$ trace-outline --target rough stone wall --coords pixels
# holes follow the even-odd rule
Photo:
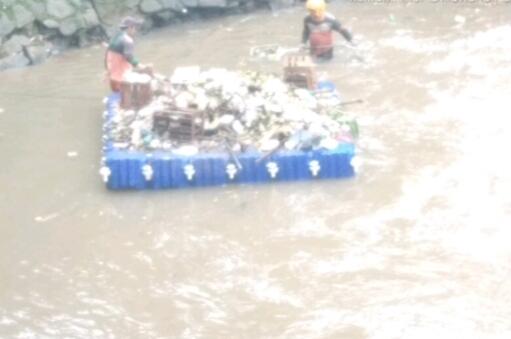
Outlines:
[[[115,30],[120,17],[127,14],[143,17],[145,21],[145,29],[149,29],[154,26],[161,26],[181,21],[193,14],[214,10],[220,13],[227,13],[238,10],[249,10],[274,1],[282,2],[295,0],[0,0],[0,70],[8,68],[24,66],[38,63],[50,56],[70,47],[77,47],[88,44],[93,41],[104,40]]]

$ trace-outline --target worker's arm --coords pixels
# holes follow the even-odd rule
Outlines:
[[[135,67],[139,64],[138,60],[134,56],[134,44],[133,40],[124,33],[120,31],[120,33],[113,37],[110,43],[109,42],[108,50],[122,55],[129,63]]]
[[[302,37],[302,44],[304,44],[308,41],[310,34],[310,32],[308,24],[308,18],[307,16],[304,20],[303,26]]]
[[[338,20],[334,18],[333,20],[332,18],[332,29],[338,32],[344,37],[346,41],[351,42],[352,42],[353,38],[353,37],[350,31],[344,28]]]
[[[123,54],[126,59],[135,69],[135,70],[139,72],[143,72],[148,74],[152,74],[152,65],[150,64],[141,64],[134,56],[134,43],[132,39],[128,37],[129,38],[126,38],[124,43]]]
[[[132,66],[136,67],[139,65],[139,61],[134,57],[134,45],[133,40],[129,39],[125,39],[123,49],[123,54],[126,59]]]

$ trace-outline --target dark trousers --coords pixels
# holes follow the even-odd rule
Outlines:
[[[111,80],[110,81],[110,85],[112,92],[120,92],[121,90],[121,83],[119,81]]]
[[[333,57],[333,48],[330,49],[322,53],[317,55],[313,55],[314,57],[320,61],[327,61],[332,59]]]

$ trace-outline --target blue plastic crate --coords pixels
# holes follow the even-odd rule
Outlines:
[[[101,173],[108,188],[114,190],[131,189],[135,190],[148,189],[161,189],[210,186],[245,183],[269,183],[281,181],[290,181],[345,178],[355,175],[351,161],[355,154],[355,148],[353,144],[342,144],[334,150],[296,151],[281,151],[261,160],[262,154],[258,152],[242,153],[238,155],[240,169],[227,153],[208,153],[187,157],[160,151],[152,153],[147,153],[119,150],[114,147],[111,139],[110,123],[115,113],[114,106],[119,103],[120,98],[118,94],[114,93],[107,98],[103,132],[103,165]]]

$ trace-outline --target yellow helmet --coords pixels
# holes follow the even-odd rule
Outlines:
[[[312,11],[317,11],[321,12],[325,11],[326,7],[325,1],[323,0],[307,0],[306,6],[307,10]]]

